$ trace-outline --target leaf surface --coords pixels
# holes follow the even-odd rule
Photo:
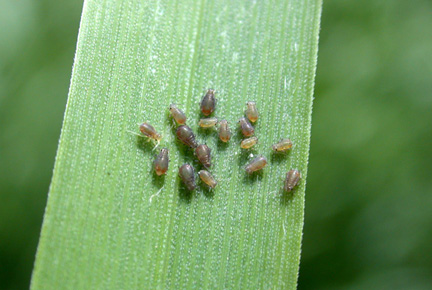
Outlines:
[[[68,102],[32,280],[32,289],[292,289],[296,288],[300,256],[314,80],[321,4],[321,0],[225,1],[116,1],[86,0],[84,5]],[[197,134],[198,140],[212,148],[213,166],[211,170],[220,184],[212,192],[201,184],[195,192],[189,193],[182,184],[177,174],[179,165],[188,162],[199,168],[193,153],[174,138],[174,127],[167,108],[174,102],[187,113],[188,123]],[[234,136],[228,144],[218,141],[216,129],[198,129],[199,103],[207,88],[216,88],[218,101],[215,115],[228,121]],[[148,120],[163,136],[160,146],[169,148],[171,161],[167,176],[159,177],[153,174],[154,144],[128,132],[139,132],[137,124]],[[252,151],[240,149],[241,136],[236,122],[243,116],[247,101],[255,101],[261,115],[254,128],[259,141]],[[292,195],[282,192],[283,178],[291,167],[302,171],[302,180]],[[247,176],[244,167],[250,159],[260,153],[268,158],[269,164],[262,172]],[[270,145],[287,136],[293,141],[293,148],[289,154],[272,154]]]

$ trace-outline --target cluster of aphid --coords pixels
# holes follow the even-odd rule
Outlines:
[[[198,144],[194,133],[190,127],[186,125],[186,115],[177,106],[172,104],[169,109],[174,120],[179,125],[176,130],[176,137],[183,143],[195,151],[195,155],[200,162],[207,170],[199,170],[198,175],[202,181],[212,188],[216,188],[217,182],[208,170],[211,166],[211,149],[205,144]],[[199,120],[199,126],[203,128],[208,128],[213,127],[219,124],[219,137],[222,142],[228,142],[231,138],[231,133],[226,120],[219,121],[214,117],[209,117],[214,111],[216,107],[215,90],[209,89],[203,98],[200,104],[202,114],[207,117]],[[244,149],[252,148],[258,142],[258,138],[254,136],[255,130],[251,123],[255,123],[258,119],[259,115],[255,102],[247,102],[246,117],[242,117],[239,122],[242,133],[247,138],[241,141],[240,147]],[[195,169],[189,164],[183,164],[179,169],[179,175],[190,192],[196,188],[195,175]],[[154,164],[155,171],[158,176],[166,174],[169,164],[168,149],[163,148],[155,159]],[[293,169],[286,174],[284,185],[284,190],[290,192],[298,183],[301,177],[300,171]],[[262,169],[268,164],[267,160],[264,156],[260,155],[246,165],[245,170],[249,174]],[[140,124],[140,130],[142,134],[157,141],[161,141],[161,135],[157,133],[153,126],[147,123]],[[276,152],[288,152],[292,147],[292,142],[288,139],[283,139],[271,147]]]

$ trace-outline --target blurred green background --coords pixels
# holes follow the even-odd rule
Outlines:
[[[305,227],[298,289],[431,289],[432,281],[432,77],[432,1],[374,1],[370,0],[348,1],[337,0],[324,2],[320,41],[313,120],[309,176],[307,188]],[[0,0],[0,139],[0,289],[27,289],[29,284],[67,96],[82,5],[82,1],[26,0],[15,1]]]

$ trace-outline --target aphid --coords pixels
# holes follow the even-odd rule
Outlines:
[[[166,174],[169,164],[169,152],[167,148],[162,148],[159,154],[154,161],[154,165],[155,171],[158,176],[165,174]]]
[[[206,116],[210,115],[215,109],[216,103],[215,94],[215,90],[213,89],[208,89],[207,93],[205,95],[202,100],[200,105],[201,109],[201,112]]]
[[[214,127],[218,121],[217,118],[213,117],[209,118],[206,118],[200,119],[199,124],[200,127],[205,128]]]
[[[211,165],[211,150],[207,145],[203,144],[202,144],[195,148],[195,153],[199,161],[207,168],[209,168]]]
[[[287,173],[286,178],[284,182],[284,189],[286,192],[290,192],[298,183],[301,177],[301,173],[297,170],[296,169],[292,169]]]
[[[255,137],[251,137],[243,140],[242,141],[240,145],[240,147],[244,149],[248,149],[252,147],[258,142],[258,138],[254,136]]]
[[[205,170],[200,170],[198,173],[199,176],[202,181],[212,188],[215,188],[217,184],[217,182],[211,174],[211,173]]]
[[[254,133],[254,129],[250,122],[245,118],[243,116],[239,121],[243,135],[247,137],[252,136]]]
[[[292,144],[293,145],[290,139],[282,139],[277,143],[272,146],[273,150],[277,152],[283,152],[287,151],[292,148]]]
[[[263,168],[267,165],[267,159],[263,156],[258,156],[248,164],[245,168],[246,172],[250,174]]]
[[[146,136],[155,140],[160,141],[162,137],[161,136],[159,133],[157,133],[153,126],[145,122],[140,125],[140,130],[142,134]]]
[[[182,125],[177,128],[176,133],[178,139],[186,145],[192,148],[196,148],[198,145],[195,139],[195,135],[192,130],[191,128],[186,125]]]
[[[227,142],[229,141],[231,136],[231,132],[228,126],[228,122],[225,120],[223,120],[218,123],[220,124],[219,131],[219,137],[222,142]]]
[[[256,106],[256,104],[257,103],[249,101],[251,102],[247,102],[247,106],[246,113],[247,118],[252,122],[256,122],[258,119],[259,115]]]
[[[191,165],[187,164],[183,164],[179,169],[179,175],[184,183],[188,189],[188,190],[193,191],[196,187],[195,177],[194,173],[194,169]]]
[[[187,119],[186,116],[183,111],[178,108],[177,107],[175,104],[171,104],[169,108],[170,112],[171,112],[172,116],[177,123],[180,124],[185,124]]]

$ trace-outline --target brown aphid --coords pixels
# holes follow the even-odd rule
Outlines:
[[[191,128],[186,125],[182,125],[178,127],[176,131],[176,134],[179,140],[186,145],[192,148],[196,148],[198,145],[195,139],[195,135],[192,130]]]
[[[245,168],[246,172],[249,174],[250,174],[263,168],[267,165],[267,159],[263,156],[262,155],[257,157],[248,164]]]
[[[241,130],[244,136],[248,137],[253,135],[254,133],[254,128],[251,124],[246,118],[242,117],[239,121],[241,128]]]
[[[301,174],[298,170],[294,169],[292,169],[287,173],[286,178],[284,182],[284,189],[286,192],[290,192],[298,183],[301,178]]]
[[[225,120],[223,120],[219,122],[219,137],[221,141],[226,143],[227,142],[230,140],[231,136],[231,132],[228,126],[228,122]]]
[[[167,172],[169,164],[169,152],[167,148],[162,148],[159,154],[154,161],[154,165],[155,171],[158,176],[165,174]]]
[[[215,90],[213,89],[208,89],[207,93],[205,95],[202,100],[200,105],[201,109],[201,112],[206,116],[210,115],[213,111],[214,112],[216,104],[215,94]]]
[[[199,126],[203,128],[207,128],[214,127],[217,123],[218,122],[217,118],[213,117],[209,118],[206,118],[200,119],[199,124]]]
[[[188,190],[192,191],[196,188],[195,175],[194,169],[191,165],[187,164],[183,164],[179,169],[179,175],[184,183],[188,189]]]
[[[257,121],[259,116],[258,111],[256,107],[256,103],[251,101],[250,100],[247,104],[246,115],[249,120],[254,123],[255,122]]]
[[[187,119],[186,116],[183,111],[178,108],[175,104],[171,104],[169,108],[170,111],[172,116],[177,123],[180,124],[185,124]]]
[[[258,140],[258,138],[254,136],[255,137],[251,137],[243,140],[242,141],[240,145],[240,147],[244,149],[248,149],[252,147],[256,144],[257,144]]]
[[[291,140],[287,138],[288,139],[283,139],[281,140],[277,143],[273,145],[272,146],[273,150],[277,152],[283,152],[287,151],[291,149],[293,144],[292,144]]]
[[[217,182],[211,174],[211,173],[205,170],[200,170],[198,173],[199,176],[201,180],[209,186],[209,187],[214,188],[216,187],[217,183]]]
[[[142,134],[146,136],[155,140],[160,141],[162,137],[161,136],[159,133],[157,133],[153,126],[145,122],[140,125],[140,130]]]
[[[209,168],[211,165],[211,150],[207,145],[203,144],[202,144],[195,148],[195,153],[199,161],[207,168]]]

